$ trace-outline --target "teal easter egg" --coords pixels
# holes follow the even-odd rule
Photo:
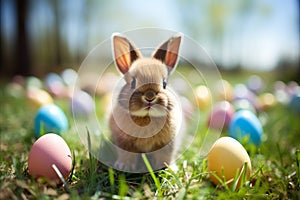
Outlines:
[[[39,109],[35,118],[35,136],[36,138],[40,137],[40,136],[50,132],[58,134],[62,133],[68,129],[68,121],[66,116],[62,110],[57,106],[53,104],[49,104],[44,106],[43,106]]]
[[[298,94],[296,94],[292,96],[289,104],[289,107],[292,112],[296,114],[300,114],[300,93]]]
[[[76,71],[70,68],[67,69],[66,69],[61,73],[61,77],[62,77],[64,83],[68,86],[72,86],[76,85],[76,82],[78,78],[78,75]]]
[[[256,113],[256,109],[253,104],[246,99],[237,99],[239,100],[234,100],[232,103],[234,108],[235,108],[236,111],[243,110],[248,110],[254,113],[254,114]]]
[[[34,76],[28,76],[30,77],[26,78],[26,84],[25,82],[27,90],[29,88],[39,88],[39,89],[43,88],[43,84],[41,80],[38,78]]]
[[[259,120],[256,116],[255,114],[248,110],[240,110],[234,114],[229,126],[229,135],[234,138],[240,141],[243,141],[245,137],[248,137],[248,142],[258,145],[261,143],[261,138],[263,131],[262,125],[261,124]]]

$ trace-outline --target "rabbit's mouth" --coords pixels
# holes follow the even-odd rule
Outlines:
[[[129,100],[129,105],[128,107],[131,115],[142,117],[150,116],[151,117],[162,117],[167,115],[168,111],[168,107],[169,103],[167,97],[162,93],[155,92],[151,93],[143,92],[135,92],[131,97]]]
[[[155,117],[161,117],[166,116],[168,112],[167,111],[164,106],[161,105],[156,103],[149,103],[139,109],[133,110],[131,110],[130,114],[135,116],[142,117],[148,117],[146,116]]]
[[[151,103],[149,103],[145,106],[146,110],[150,110],[153,106],[155,104]]]

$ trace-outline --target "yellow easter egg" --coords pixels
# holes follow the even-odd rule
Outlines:
[[[215,86],[215,91],[219,99],[220,98],[222,100],[231,101],[232,99],[233,93],[233,89],[231,85],[228,81],[224,80],[221,80],[217,81],[217,82]]]
[[[269,93],[263,93],[265,94],[261,94],[258,99],[259,99],[259,109],[263,110],[267,110],[275,106],[277,102],[276,103],[276,99],[273,94]]]
[[[195,97],[197,106],[201,109],[207,109],[211,104],[212,99],[210,89],[203,85],[198,86],[195,90]]]
[[[213,183],[217,185],[220,183],[216,176],[225,181],[227,185],[231,186],[237,173],[239,175],[245,163],[247,163],[246,175],[246,179],[249,179],[251,171],[251,163],[250,158],[247,152],[244,148],[238,141],[233,138],[229,137],[221,137],[215,142],[210,151],[207,158],[208,169],[211,173],[210,178]],[[237,176],[239,177],[237,187],[239,187],[241,179],[241,176]]]
[[[39,108],[43,106],[48,104],[52,104],[53,103],[53,99],[50,94],[43,90],[37,89],[31,89],[27,91],[27,95],[26,95],[29,102],[29,103],[32,107]]]
[[[101,105],[100,107],[105,109],[101,111],[103,112],[103,111],[107,114],[111,113],[112,107],[112,94],[109,93],[105,94],[102,98]]]

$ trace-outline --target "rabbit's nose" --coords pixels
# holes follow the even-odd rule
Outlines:
[[[149,90],[144,93],[145,99],[146,101],[150,102],[154,101],[156,97],[156,93],[154,91],[150,90]]]

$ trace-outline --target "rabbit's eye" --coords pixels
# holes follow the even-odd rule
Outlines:
[[[163,89],[166,89],[167,83],[167,81],[165,80],[163,80]]]
[[[134,76],[132,79],[131,85],[131,89],[135,89],[136,85],[136,78]]]

